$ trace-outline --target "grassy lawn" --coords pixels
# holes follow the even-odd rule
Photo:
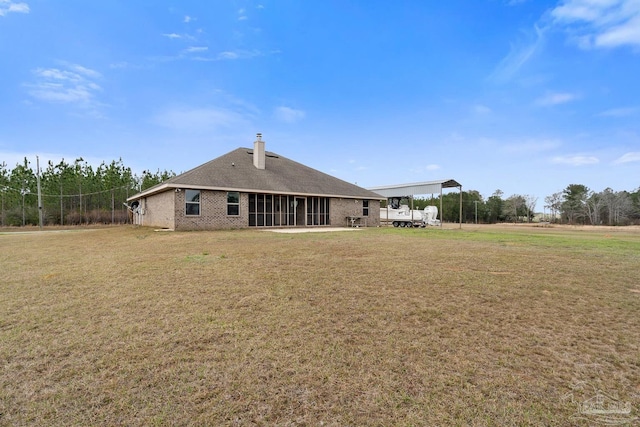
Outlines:
[[[629,421],[640,414],[640,231],[636,230],[503,227],[472,227],[460,229],[367,229],[349,232],[278,234],[256,230],[203,232],[156,232],[146,228],[122,227],[93,230],[34,233],[0,233],[0,425],[48,426],[53,425],[151,425],[414,426],[595,425],[605,421],[598,412],[583,410],[595,395],[607,395],[609,407],[631,405],[631,412],[606,414]]]

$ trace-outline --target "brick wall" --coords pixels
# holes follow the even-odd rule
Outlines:
[[[236,216],[227,216],[227,192],[202,190],[200,196],[200,216],[185,216],[185,190],[177,192],[174,189],[145,198],[140,203],[145,212],[137,223],[146,226],[179,230],[229,229],[240,228],[248,228],[248,193],[240,193],[240,214]],[[346,216],[363,216],[363,201],[356,199],[331,198],[330,203],[330,226],[338,227],[347,225]],[[369,214],[366,218],[367,226],[380,226],[380,202],[376,200],[369,200]]]
[[[200,216],[185,216],[185,206],[184,191],[180,193],[182,196],[176,199],[175,208],[175,230],[220,229],[244,228],[248,227],[248,195],[245,193],[240,193],[240,216],[231,216],[227,215],[227,192],[202,190],[200,196]]]
[[[346,217],[351,216],[363,217],[363,201],[358,199],[348,199],[332,198],[330,204],[330,218],[332,226],[346,226],[347,222]],[[375,227],[380,225],[380,201],[376,200],[369,200],[369,214],[366,218],[367,227]]]
[[[180,194],[182,193],[175,193],[171,190],[148,197],[142,199],[140,206],[144,214],[138,216],[137,224],[147,226],[162,228],[168,228],[172,229],[174,226],[174,195]]]

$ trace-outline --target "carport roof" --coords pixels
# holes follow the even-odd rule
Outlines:
[[[442,189],[445,188],[462,187],[462,185],[453,179],[449,179],[445,180],[440,180],[424,182],[392,185],[367,188],[372,191],[384,197],[401,197],[426,194],[432,194],[441,193]]]

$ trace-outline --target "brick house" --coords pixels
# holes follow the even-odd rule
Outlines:
[[[376,226],[380,224],[380,201],[385,199],[378,194],[313,169],[274,153],[265,151],[265,144],[258,133],[253,149],[243,148],[237,149],[130,197],[128,201],[133,213],[133,224],[178,230],[284,227],[316,227],[356,225]]]

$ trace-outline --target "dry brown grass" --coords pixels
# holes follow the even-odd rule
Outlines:
[[[161,233],[144,228],[121,227],[97,230],[26,234],[0,234],[0,386],[0,425],[308,425],[312,426],[509,425],[588,425],[600,421],[589,414],[580,414],[578,404],[601,391],[633,406],[628,419],[639,416],[640,404],[640,235],[639,231],[514,227],[510,228],[471,227],[460,230],[369,229],[347,233],[277,234],[260,231],[175,232]]]

